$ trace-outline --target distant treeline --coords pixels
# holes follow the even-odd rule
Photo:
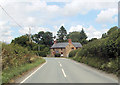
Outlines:
[[[69,57],[73,57],[73,59],[79,62],[81,62],[89,65],[102,70],[112,73],[119,74],[120,72],[119,66],[120,64],[119,62],[120,58],[120,29],[117,28],[119,27],[114,27],[110,29],[107,33],[103,34],[101,38],[100,39],[96,39],[89,42],[87,43],[89,44],[82,45],[84,46],[80,49],[70,52]]]
[[[13,40],[12,41],[11,43],[15,45],[16,44],[18,44],[23,47],[28,49],[28,50],[33,52],[38,56],[46,57],[49,53],[50,49],[49,51],[49,48],[52,44],[53,42],[52,37],[52,33],[48,32],[44,32],[42,31],[37,34],[33,35],[32,34],[31,41],[29,39],[29,35],[25,34],[27,35],[23,35],[19,37],[18,37]]]

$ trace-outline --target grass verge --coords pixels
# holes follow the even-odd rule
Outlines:
[[[9,83],[12,78],[13,80],[13,78],[22,74],[25,72],[27,72],[27,71],[32,69],[37,66],[45,62],[46,61],[42,58],[39,58],[38,60],[32,63],[28,63],[20,66],[18,67],[8,68],[10,69],[4,70],[2,72],[2,84]]]
[[[112,73],[116,75],[116,77],[119,73],[118,67],[118,63],[117,60],[113,60],[113,59],[109,61],[107,61],[103,59],[96,57],[76,57],[78,58],[74,57],[72,59],[81,63],[83,63],[95,68],[99,70],[102,70],[108,73]]]

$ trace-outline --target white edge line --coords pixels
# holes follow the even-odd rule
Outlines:
[[[64,77],[66,77],[66,75],[63,69],[62,70]]]
[[[36,70],[30,75],[21,82],[19,83],[23,83],[24,82],[34,74],[47,63],[47,61],[43,64]]]

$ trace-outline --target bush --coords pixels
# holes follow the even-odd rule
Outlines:
[[[55,56],[56,57],[60,57],[62,55],[60,53],[56,53]]]
[[[2,70],[2,84],[5,85],[3,84],[8,85],[10,85],[6,83],[13,83],[15,82],[10,82],[10,80],[19,75],[20,75],[29,70],[45,62],[45,60],[44,59],[39,57],[38,59],[37,57],[37,60],[31,64],[32,63],[27,63],[24,65],[22,65],[18,67],[14,67],[7,69]]]
[[[74,50],[69,53],[69,57],[74,57],[79,50],[77,49],[78,50]]]
[[[12,44],[8,44],[10,45],[3,43],[2,46],[2,68],[3,70],[6,69],[13,67],[17,67],[22,65],[26,63],[31,63],[31,60],[29,60],[33,57],[38,58],[34,56],[36,55],[31,51],[31,52],[26,49],[26,48],[19,46],[21,45],[15,44],[16,45]]]
[[[109,33],[106,38],[103,38],[92,41],[85,45],[77,52],[76,51],[76,55],[73,53],[75,53],[74,51],[69,54],[69,56],[76,56],[73,59],[80,62],[87,64],[96,68],[101,69],[108,72],[114,73],[118,74],[116,73],[120,73],[118,71],[118,64],[119,64],[118,60],[120,60],[120,57],[117,56],[120,56],[120,29],[116,29],[112,30],[111,29],[114,29],[112,28],[107,32]]]

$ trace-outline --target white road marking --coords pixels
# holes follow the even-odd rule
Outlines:
[[[60,64],[60,67],[62,67],[62,64]]]
[[[78,62],[74,62],[76,64],[80,64]]]
[[[21,82],[19,83],[23,83],[34,74],[47,63],[47,60],[45,63],[36,70],[30,75]]]
[[[66,75],[63,69],[62,70],[64,77],[66,77]]]

